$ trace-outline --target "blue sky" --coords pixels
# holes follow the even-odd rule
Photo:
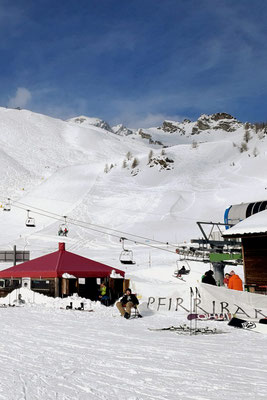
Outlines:
[[[159,126],[164,119],[180,120],[184,118],[197,119],[202,113],[227,112],[242,121],[266,121],[267,79],[267,1],[263,0],[68,0],[0,0],[0,80],[1,84],[0,105],[13,107],[18,106],[63,119],[79,115],[103,118],[111,124],[123,123],[131,127]]]

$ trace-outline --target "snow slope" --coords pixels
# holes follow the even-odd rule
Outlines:
[[[96,309],[92,313],[46,308],[34,305],[21,308],[0,309],[2,323],[0,349],[1,358],[0,371],[1,375],[0,390],[0,399],[7,400],[29,399],[48,400],[52,399],[67,400],[149,400],[153,399],[168,400],[191,399],[204,400],[224,399],[265,398],[267,389],[266,376],[266,336],[229,327],[219,322],[213,322],[209,325],[225,333],[208,336],[186,336],[178,335],[174,332],[150,332],[148,328],[166,327],[187,322],[184,317],[175,313],[167,316],[163,314],[147,315],[142,319],[126,320],[118,316],[117,312],[110,308]],[[200,326],[207,326],[206,322],[201,322]]]
[[[196,224],[198,220],[222,221],[225,208],[237,202],[265,199],[267,183],[264,169],[267,153],[265,135],[261,132],[256,134],[251,127],[247,151],[240,153],[240,146],[244,139],[244,125],[233,120],[229,132],[219,128],[226,120],[215,121],[213,117],[203,116],[196,122],[176,123],[184,131],[166,132],[161,129],[151,129],[152,141],[160,139],[169,144],[162,155],[162,148],[141,137],[138,133],[121,136],[97,126],[102,120],[84,117],[82,122],[59,120],[25,110],[1,109],[0,110],[0,132],[1,153],[0,164],[2,175],[0,186],[0,200],[4,203],[8,197],[23,204],[23,210],[13,207],[11,213],[0,213],[0,221],[3,228],[0,234],[0,246],[4,248],[15,245],[31,250],[33,257],[54,250],[59,222],[41,215],[36,215],[36,228],[25,228],[26,208],[31,210],[38,209],[126,232],[127,236],[134,234],[170,243],[179,243],[200,235]],[[119,237],[110,236],[76,226],[71,226],[68,245],[77,251],[110,264],[117,262],[120,249]],[[152,249],[133,243],[137,259],[137,265],[143,266],[152,251],[152,258],[160,265],[163,255]],[[192,128],[209,123],[210,128],[192,135]],[[157,162],[171,159],[167,169]],[[135,156],[139,163],[134,170],[131,166]],[[152,163],[147,154],[153,150]],[[131,153],[129,161],[125,155]],[[259,153],[254,156],[255,147]],[[193,140],[198,144],[192,147]],[[161,137],[156,137],[156,130]]]
[[[69,236],[65,239],[66,249],[122,269],[119,259],[121,248],[119,237],[124,236],[134,239],[126,245],[133,250],[136,264],[124,269],[141,296],[153,295],[166,296],[178,291],[184,293],[199,280],[207,265],[192,263],[190,275],[185,283],[172,276],[176,266],[177,256],[174,250],[177,243],[200,237],[195,221],[222,221],[225,208],[235,203],[266,199],[267,178],[265,171],[267,145],[264,131],[257,135],[252,129],[247,151],[239,152],[244,139],[244,126],[234,121],[235,131],[226,131],[218,127],[218,122],[205,116],[198,122],[176,123],[183,131],[167,132],[162,129],[152,128],[143,132],[152,136],[150,140],[136,132],[122,136],[111,131],[97,119],[86,118],[81,122],[59,120],[25,110],[15,110],[0,108],[0,199],[3,205],[9,196],[12,203],[12,212],[0,212],[0,249],[10,249],[15,243],[18,249],[28,249],[33,258],[56,250],[59,239],[57,232],[62,216],[79,220],[79,224],[69,224]],[[141,310],[145,318],[127,321],[119,317],[116,309],[90,304],[94,312],[65,311],[65,302],[50,299],[41,304],[36,302],[20,307],[0,308],[1,320],[1,366],[0,399],[73,399],[112,399],[116,400],[167,399],[243,399],[248,396],[263,398],[266,394],[266,337],[250,332],[234,330],[223,323],[211,323],[223,331],[222,335],[189,337],[177,335],[173,332],[151,332],[147,328],[175,325],[186,322],[185,315],[176,312],[158,313]],[[25,223],[27,208],[37,223],[35,228],[26,228]],[[191,136],[192,129],[208,123],[210,127]],[[113,235],[104,234],[102,227],[114,228]],[[132,170],[135,156],[140,163]],[[169,146],[162,151],[159,141]],[[89,229],[88,223],[95,224],[94,230]],[[2,263],[2,270],[11,265]]]

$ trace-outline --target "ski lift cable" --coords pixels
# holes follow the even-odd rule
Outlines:
[[[69,223],[77,223],[85,225],[90,225],[99,228],[112,231],[115,232],[129,236],[132,236],[140,239],[147,240],[152,241],[150,242],[166,245],[166,242],[159,241],[157,240],[142,236],[130,233],[99,225],[74,219],[74,218],[67,217]],[[27,207],[31,207],[31,211],[34,212],[32,209],[38,210],[48,214],[55,215],[53,216],[58,217],[55,219],[63,218],[60,215],[46,210],[35,207],[30,206],[24,203],[17,201],[13,203],[24,205],[23,206]],[[167,243],[171,247],[176,248],[178,247],[173,244]],[[126,240],[132,240],[130,241],[136,242],[136,240],[126,238],[128,239]],[[117,234],[116,237],[118,237]]]
[[[92,230],[92,231],[107,235],[118,238],[121,238],[121,236],[100,230],[87,226],[82,225],[78,223],[74,222],[75,220],[73,221],[69,221],[70,224],[80,227],[84,228],[82,229]],[[127,240],[135,243],[138,244],[152,248],[164,251],[171,253],[176,253],[172,250],[168,250],[168,249],[156,246],[146,243],[132,239],[124,238]],[[54,217],[50,215],[46,215],[49,213],[47,211],[46,214],[36,211],[28,210],[35,214],[43,216],[60,221],[60,217]],[[13,205],[13,207],[20,208],[18,209],[27,210],[23,207],[21,207],[17,205]],[[164,242],[159,242],[162,243]]]
[[[142,239],[151,241],[152,242],[166,245],[166,242],[164,242],[134,234],[130,234],[132,233],[122,231],[107,227],[87,222],[74,219],[75,218],[68,217],[68,221],[73,223],[74,222],[80,223],[81,224],[95,226],[95,227],[103,229],[108,230],[122,234],[129,236],[129,235],[135,237]],[[31,207],[37,210],[43,211],[43,212],[54,215],[58,217],[60,217],[58,214],[34,207]],[[168,243],[169,246],[177,248],[176,247],[178,246]],[[27,204],[16,202],[25,206],[29,206]],[[131,238],[132,242],[136,240],[132,240]],[[130,239],[126,239],[129,240],[130,240]]]

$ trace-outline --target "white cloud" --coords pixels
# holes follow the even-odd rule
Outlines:
[[[141,128],[145,128],[156,127],[161,126],[164,120],[168,120],[179,121],[183,120],[186,117],[179,115],[169,115],[161,113],[149,113],[145,114],[136,112],[134,113],[123,113],[116,117],[114,125],[117,123],[123,123],[128,127],[134,129]]]
[[[19,88],[18,87],[15,96],[10,98],[8,105],[10,107],[25,107],[29,102],[31,100],[32,96],[31,92],[27,89],[22,87]]]

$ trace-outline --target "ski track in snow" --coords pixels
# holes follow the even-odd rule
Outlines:
[[[190,337],[167,331],[151,332],[147,327],[163,327],[185,323],[185,317],[177,316],[155,315],[127,321],[119,316],[117,310],[104,308],[91,313],[61,310],[53,310],[40,306],[26,306],[21,308],[0,309],[2,326],[1,330],[0,399],[7,400],[59,399],[142,400],[158,399],[162,400],[183,399],[242,399],[249,397],[265,398],[267,389],[266,372],[267,351],[266,337],[255,333],[236,330],[219,321],[210,323],[226,333],[220,335]]]

